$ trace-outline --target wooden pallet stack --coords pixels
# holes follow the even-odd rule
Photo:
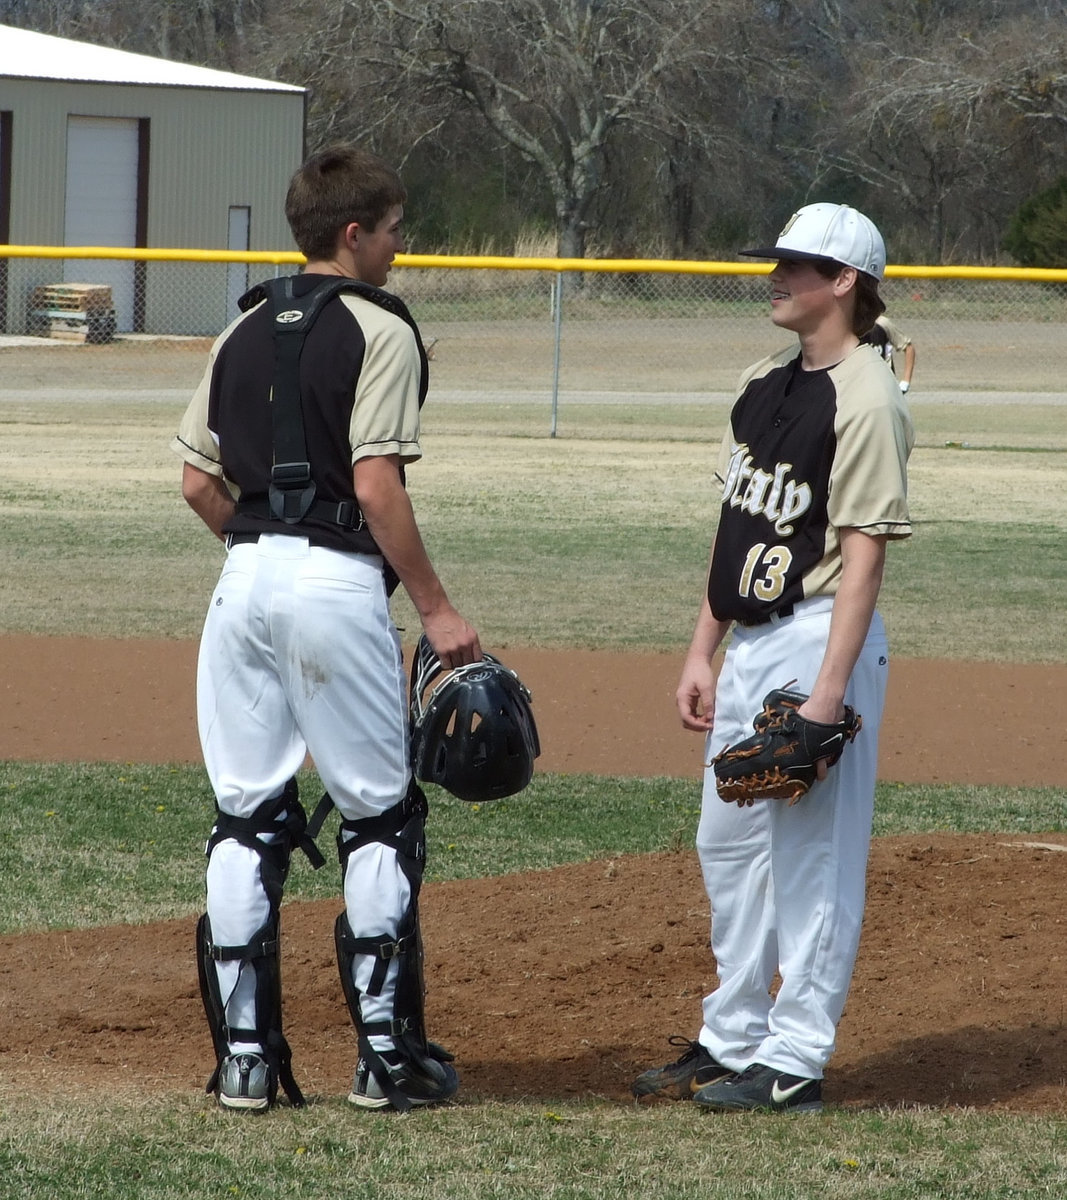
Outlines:
[[[78,283],[63,283],[35,287],[31,296],[27,331],[32,335],[79,343],[106,343],[113,339],[115,332],[115,314],[110,286]]]

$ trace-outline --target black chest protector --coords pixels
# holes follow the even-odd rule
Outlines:
[[[239,307],[245,312],[266,300],[270,307],[275,360],[271,402],[273,456],[268,494],[239,499],[237,512],[292,527],[310,517],[343,530],[354,548],[367,553],[380,553],[354,497],[337,502],[318,499],[307,447],[301,401],[300,362],[307,335],[328,302],[342,292],[354,293],[388,311],[412,327],[422,364],[419,404],[424,401],[427,364],[418,329],[405,304],[393,295],[364,282],[345,277],[328,278],[303,295],[296,296],[295,281],[299,276],[289,276],[260,283],[240,298]]]

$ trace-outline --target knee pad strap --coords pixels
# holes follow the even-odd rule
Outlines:
[[[406,796],[400,802],[384,812],[373,817],[356,820],[342,820],[337,834],[338,854],[343,872],[351,854],[365,845],[376,842],[390,846],[397,851],[402,867],[416,891],[421,882],[425,861],[425,824],[428,808],[425,796],[418,784],[412,779]]]
[[[304,853],[315,870],[320,869],[325,860],[309,830],[308,818],[300,802],[297,780],[292,777],[279,796],[263,802],[250,817],[240,817],[217,810],[215,826],[206,846],[206,854],[209,858],[215,846],[225,840],[233,840],[246,847],[256,851],[283,883],[287,875],[292,851],[295,846]],[[274,835],[272,842],[266,842],[258,835]]]

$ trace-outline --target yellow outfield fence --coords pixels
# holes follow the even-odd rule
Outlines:
[[[730,394],[744,365],[788,342],[768,321],[766,263],[637,259],[619,260],[420,255],[398,256],[388,286],[409,304],[431,349],[434,394],[451,400],[552,401],[553,429],[559,400],[615,402],[628,397],[690,401]],[[299,270],[304,258],[295,252],[24,246],[0,246],[0,349],[213,338],[236,314],[239,295],[262,279]],[[913,394],[1008,394],[1059,403],[1067,376],[1067,270],[893,264],[881,289],[893,322],[914,341],[917,362]]]
[[[764,275],[770,270],[770,263],[651,259],[572,259],[549,257],[400,254],[395,260],[398,267],[480,270],[529,270],[574,273],[733,275]],[[307,260],[297,251],[228,251],[207,249],[25,246],[0,245],[0,258],[102,260],[159,262],[168,261],[301,265]],[[1067,283],[1067,268],[1040,268],[992,266],[888,264],[886,271],[887,278],[950,278],[1055,283]]]

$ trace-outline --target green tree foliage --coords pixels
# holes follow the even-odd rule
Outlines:
[[[1026,200],[1012,218],[1003,247],[1023,266],[1067,268],[1067,176],[1060,176],[1054,184]]]

